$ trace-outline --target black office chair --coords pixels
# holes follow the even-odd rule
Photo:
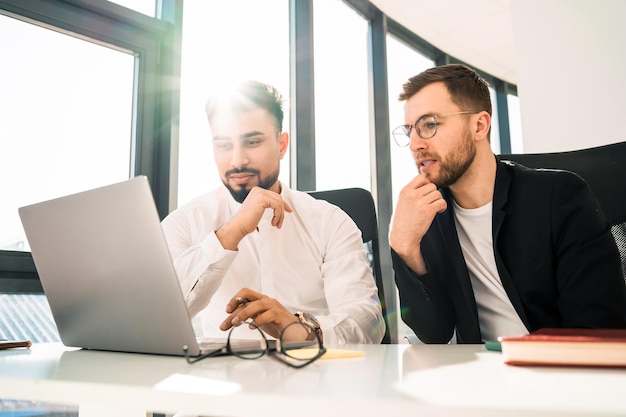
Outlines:
[[[374,201],[370,192],[364,189],[358,188],[348,188],[346,189],[340,189],[324,191],[310,191],[309,194],[315,198],[325,200],[339,207],[349,215],[360,229],[370,265],[378,288],[378,294],[381,302],[383,315],[385,326],[385,333],[382,342],[387,344],[391,343],[387,317],[383,283],[379,256],[377,215],[375,208]]]
[[[612,226],[611,230],[620,252],[623,273],[626,281],[626,141],[613,144],[573,151],[549,153],[521,154],[505,154],[498,156],[503,160],[510,160],[532,168],[551,168],[568,170],[576,173],[586,181],[598,199],[603,210]]]

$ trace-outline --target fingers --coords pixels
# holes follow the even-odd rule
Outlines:
[[[278,337],[283,328],[288,324],[297,320],[294,315],[285,308],[281,303],[274,299],[248,289],[241,289],[229,302],[226,309],[229,314],[219,326],[221,330],[227,330],[244,322],[251,319],[255,325],[274,337]]]
[[[437,186],[429,180],[423,175],[417,175],[414,179],[405,186],[400,192],[406,194],[411,194],[415,193],[419,196],[425,196],[429,194],[434,192],[438,192]]]
[[[260,299],[266,296],[262,294],[247,288],[243,288],[235,294],[228,302],[226,308],[226,313],[232,313],[237,309],[252,301]]]
[[[417,189],[429,184],[435,187],[436,190],[436,186],[429,180],[423,175],[417,175],[402,189]]]
[[[256,228],[266,209],[270,208],[274,211],[274,215],[271,221],[273,227],[281,228],[285,217],[285,212],[293,212],[292,208],[278,193],[257,187],[254,187],[250,192],[242,205],[240,212],[242,216],[246,216],[255,226],[251,229]]]
[[[230,323],[232,326],[236,326],[248,320],[252,320],[256,326],[260,327],[269,322],[273,322],[277,316],[274,307],[276,301],[267,297],[248,303],[236,312],[233,316]]]
[[[390,223],[389,241],[392,248],[400,255],[407,255],[416,251],[423,237],[430,227],[437,213],[441,213],[447,209],[447,204],[437,186],[422,175],[418,175],[401,190],[395,210]]]
[[[262,294],[247,288],[243,288],[232,297],[227,304],[226,311],[229,315],[226,318],[220,325],[220,330],[227,330],[256,315],[260,305],[255,305],[258,301],[268,297]]]
[[[278,205],[278,207],[274,208],[274,215],[271,222],[272,225],[280,229],[282,226],[285,216],[285,212],[290,212],[288,213],[294,212],[290,205],[281,198],[280,201],[283,203]]]
[[[430,184],[424,186],[418,191],[422,193],[422,200],[425,204],[429,205],[432,210],[437,213],[441,213],[447,208],[447,204],[440,191],[436,187],[432,188],[431,185],[434,186],[434,184]]]
[[[413,213],[416,209],[419,211],[426,209],[434,214],[443,212],[447,207],[445,200],[435,184],[422,175],[418,175],[402,189],[399,196],[398,205],[400,209],[404,208]]]
[[[271,221],[272,226],[281,228],[285,217],[285,212],[292,212],[293,210],[289,204],[283,200],[281,196],[274,192],[257,187],[254,187],[250,192],[235,216],[216,231],[216,235],[223,247],[230,250],[236,250],[242,239],[256,230],[267,208],[272,208],[274,211],[274,215]]]
[[[268,196],[266,208],[272,208],[274,211],[274,215],[271,222],[272,226],[276,227],[280,229],[284,221],[286,211],[287,212],[292,213],[294,211],[289,204],[285,201],[282,198],[279,194],[273,193]]]
[[[447,208],[447,203],[443,197],[432,203],[433,208],[439,213],[439,214],[444,212]]]

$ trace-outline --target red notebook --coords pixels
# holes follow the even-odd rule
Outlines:
[[[501,346],[504,362],[511,365],[542,366],[577,366],[612,367],[626,367],[626,329],[590,329],[568,328],[544,328],[523,336],[500,338]]]

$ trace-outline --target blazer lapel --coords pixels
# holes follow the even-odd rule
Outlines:
[[[507,166],[508,162],[502,162],[496,157],[498,163],[497,168],[492,209],[493,222],[492,227],[495,260],[500,278],[503,286],[514,308],[527,328],[530,328],[523,305],[513,278],[507,268],[502,259],[500,248],[500,240],[515,239],[515,237],[500,236],[500,231],[506,217],[506,211],[505,211],[512,179],[509,166]]]
[[[450,256],[454,271],[454,275],[461,290],[465,309],[469,314],[464,319],[471,318],[471,325],[477,333],[478,340],[480,337],[480,329],[477,308],[469,274],[461,248],[458,240],[454,216],[452,197],[448,189],[440,189],[448,205],[448,209],[442,213],[438,214],[439,218],[438,223],[441,235],[448,238],[444,239],[447,252]]]

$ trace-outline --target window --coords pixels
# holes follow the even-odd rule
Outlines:
[[[498,107],[496,101],[496,92],[493,87],[489,87],[490,95],[492,106],[492,115],[490,135],[490,143],[492,151],[496,154],[500,154],[500,148],[501,150],[500,141],[499,123],[498,114]]]
[[[144,14],[151,17],[155,17],[156,9],[155,0],[108,0],[110,1]]]
[[[210,94],[226,84],[251,79],[271,84],[279,90],[285,99],[283,130],[289,132],[289,4],[285,1],[261,2],[257,0],[223,1],[187,0],[184,5],[181,77],[181,96],[178,174],[178,204],[182,205],[197,196],[205,193],[221,184],[212,156],[211,135],[203,106]],[[280,180],[289,185],[289,159],[287,155],[281,162]]]
[[[126,179],[131,171],[134,59],[133,55],[0,15],[0,38],[14,40],[0,44],[0,54],[3,58],[0,82],[0,114],[4,115],[0,128],[0,177],[5,179],[3,189],[3,203],[0,207],[0,249],[29,251],[29,247],[20,222],[17,209],[21,206]]]
[[[370,155],[370,135],[368,83],[367,73],[368,65],[367,45],[368,23],[342,2],[337,0],[314,1],[314,37],[315,117],[316,189],[321,190],[337,188],[358,187],[371,190]]]
[[[523,153],[522,127],[521,122],[521,115],[519,102],[519,98],[515,95],[507,94],[507,100],[509,112],[509,121],[511,144],[511,153]]]
[[[19,334],[15,330],[25,332],[33,341],[54,339],[56,330],[50,322],[50,314],[17,214],[19,206],[123,180],[136,175],[148,175],[160,215],[168,211],[170,138],[176,136],[178,92],[176,69],[176,27],[170,22],[182,6],[181,0],[164,0],[160,2],[169,11],[167,19],[158,20],[110,2],[89,2],[74,0],[1,0],[0,5],[0,36],[11,41],[0,43],[0,53],[3,59],[0,71],[0,110],[4,120],[0,128],[0,174],[3,179],[3,203],[0,208],[0,309],[3,313],[0,325],[0,337]]]
[[[3,202],[0,213],[0,292],[41,292],[16,209],[22,205],[143,174],[149,176],[160,216],[165,216],[171,209],[221,184],[213,162],[209,128],[204,111],[204,103],[214,89],[234,80],[255,79],[275,85],[286,99],[284,129],[289,132],[290,112],[290,70],[302,65],[290,56],[290,8],[295,2],[246,0],[226,1],[185,0],[184,9],[182,0],[124,0],[102,1],[68,0],[0,0],[0,37],[13,40],[0,44],[3,64],[0,70],[0,110],[4,116],[0,131],[0,174],[3,179]],[[382,15],[369,1],[353,0],[314,1],[314,101],[304,108],[315,111],[316,189],[355,187],[371,189],[371,178],[388,174],[372,172],[371,115],[368,56],[368,20]],[[402,103],[396,100],[403,81],[423,70],[452,58],[387,19],[391,35],[387,35],[387,62],[390,129],[404,122]],[[418,173],[409,151],[390,142],[390,160],[379,160],[377,165],[391,170],[394,205],[400,188]],[[509,94],[507,99],[513,152],[522,152],[518,98]],[[290,184],[291,159],[286,157],[281,164],[280,180]],[[498,145],[497,115],[494,108],[492,146]],[[388,224],[390,213],[385,207],[378,221]],[[387,117],[385,105],[375,109],[378,118]],[[390,204],[386,190],[381,193],[384,203]]]
[[[387,35],[387,60],[389,103],[389,114],[390,126],[392,130],[396,127],[405,123],[404,116],[404,103],[399,101],[398,97],[402,89],[402,85],[411,77],[425,70],[434,66],[434,62],[420,54],[392,36]],[[391,142],[390,150],[391,158],[393,205],[394,209],[400,191],[418,172],[408,147],[398,147],[390,134]]]

